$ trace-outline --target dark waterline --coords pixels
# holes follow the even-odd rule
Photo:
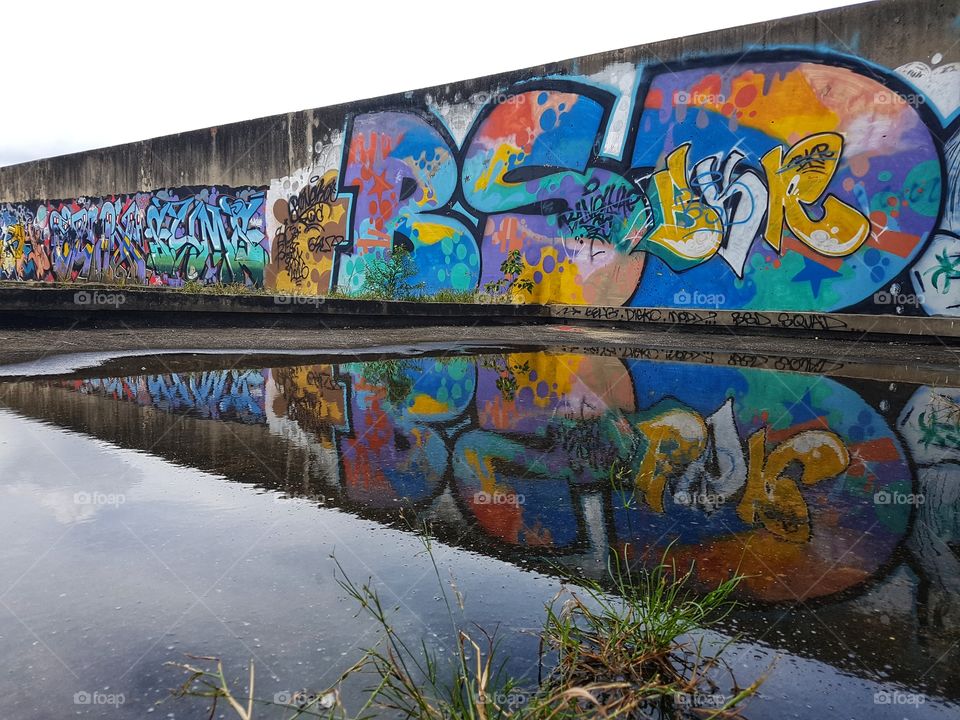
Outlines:
[[[960,564],[957,559],[960,440],[960,390],[764,370],[544,352],[327,364],[272,358],[267,368],[250,358],[153,358],[105,378],[104,371],[0,385],[0,548],[0,648],[7,670],[0,678],[0,717],[141,717],[181,678],[162,664],[189,652],[222,655],[235,676],[255,656],[263,695],[328,684],[375,638],[333,582],[332,550],[355,578],[374,577],[385,597],[401,606],[397,621],[414,638],[449,634],[436,600],[440,591],[399,511],[405,508],[430,521],[441,542],[439,553],[467,596],[468,618],[490,628],[499,625],[514,672],[535,681],[536,643],[532,634],[562,571],[602,579],[611,545],[639,566],[669,551],[683,566],[696,561],[695,582],[708,589],[737,569],[750,576],[740,588],[741,607],[719,630],[741,636],[732,653],[739,679],[748,682],[780,657],[748,717],[940,717],[955,713],[960,692],[956,667],[960,622]],[[201,707],[168,701],[151,712],[203,718]]]

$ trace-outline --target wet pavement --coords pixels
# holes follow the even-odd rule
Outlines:
[[[412,512],[432,525],[438,562],[466,598],[466,620],[498,631],[512,672],[536,683],[536,629],[564,573],[603,580],[612,547],[639,568],[667,554],[683,566],[694,564],[693,582],[704,592],[740,569],[739,607],[710,637],[736,639],[727,656],[742,686],[768,671],[768,679],[743,713],[749,718],[954,718],[960,708],[960,559],[960,380],[946,350],[911,361],[903,351],[873,364],[721,348],[642,348],[609,342],[605,347],[498,347],[493,336],[460,342],[453,353],[431,344],[392,358],[383,349],[345,357],[305,350],[298,354],[130,354],[98,365],[101,355],[39,358],[13,355],[0,383],[0,586],[0,717],[206,717],[201,704],[163,699],[183,678],[164,664],[192,653],[221,655],[232,678],[255,659],[260,694],[268,698],[331,683],[377,636],[334,581],[332,552],[354,579],[372,581],[397,611],[398,631],[442,646],[453,634],[439,609],[440,589],[409,521]]]
[[[606,323],[486,326],[473,319],[457,326],[292,328],[276,319],[259,327],[89,327],[77,325],[68,330],[0,327],[0,376],[16,376],[65,371],[95,364],[111,357],[186,352],[257,352],[278,351],[316,356],[337,354],[339,362],[358,353],[366,357],[375,352],[413,353],[432,348],[448,352],[472,348],[575,346],[591,352],[612,352],[626,356],[656,359],[697,359],[706,364],[727,364],[729,356],[739,357],[733,364],[763,365],[781,369],[831,372],[845,367],[879,379],[949,379],[960,374],[960,346],[931,334],[919,342],[906,337],[884,341],[864,336],[789,337],[766,334],[747,335],[745,330],[718,328],[713,332],[689,332],[679,327],[639,326],[627,327]]]

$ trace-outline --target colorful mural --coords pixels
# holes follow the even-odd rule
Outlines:
[[[269,255],[264,216],[265,189],[214,187],[157,190],[129,195],[0,206],[0,279],[55,281],[127,282],[178,287],[189,281],[262,286],[264,269]]]
[[[313,149],[313,164],[258,188],[184,188],[106,198],[7,205],[0,209],[0,279],[125,281],[176,286],[188,281],[238,283],[309,296],[367,292],[370,263],[389,263],[397,247],[410,253],[417,276],[410,282],[422,294],[479,292],[503,278],[502,264],[515,252],[522,263],[514,284],[499,286],[515,302],[753,310],[954,315],[960,312],[958,183],[960,179],[959,101],[952,100],[960,75],[907,65],[893,71],[832,51],[788,48],[661,65],[614,63],[594,75],[523,76],[518,82],[467,97],[413,93],[350,111]]]
[[[748,576],[740,589],[746,598],[774,602],[832,595],[862,584],[880,572],[906,537],[917,504],[899,501],[915,492],[911,463],[929,462],[923,447],[949,448],[958,430],[956,392],[920,390],[907,396],[899,424],[908,447],[922,454],[912,458],[890,420],[847,385],[821,375],[553,352],[531,352],[473,357],[404,359],[338,365],[318,364],[259,371],[222,371],[60,381],[60,387],[195,417],[269,426],[271,432],[315,451],[322,498],[364,513],[393,513],[402,507],[433,508],[443,495],[488,545],[509,556],[579,558],[618,547],[636,564],[658,559],[667,547],[684,566],[696,559],[697,581],[711,589],[737,567]]]
[[[910,84],[911,74],[882,71],[845,55],[792,50],[741,55],[734,64],[711,58],[671,67],[616,65],[597,75],[532,78],[453,105],[425,98],[425,108],[394,108],[354,115],[314,167],[300,172],[330,182],[336,171],[340,201],[349,201],[349,227],[329,233],[340,240],[316,265],[321,273],[332,263],[330,290],[362,292],[366,262],[384,262],[398,245],[412,251],[425,292],[480,290],[501,277],[500,267],[511,251],[520,251],[530,291],[512,290],[514,301],[653,307],[702,307],[730,309],[952,314],[953,234],[942,213],[960,157],[946,157],[940,147],[954,135],[954,126]],[[937,234],[939,266],[927,272],[926,286],[908,291],[919,276],[913,268]],[[270,192],[281,204],[288,198],[274,182]],[[284,219],[268,217],[268,223],[280,229]]]
[[[264,383],[269,374],[254,370],[221,370],[196,373],[176,373],[64,381],[63,386],[80,393],[98,395],[164,411],[209,419],[248,423],[262,423],[265,417],[264,400]]]

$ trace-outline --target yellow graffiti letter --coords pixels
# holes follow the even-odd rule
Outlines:
[[[823,195],[836,172],[842,152],[843,142],[842,136],[836,133],[817,133],[795,144],[784,156],[783,148],[778,146],[764,155],[761,162],[765,172],[769,191],[767,224],[764,234],[765,240],[775,249],[780,250],[784,223],[799,240],[823,255],[838,257],[852,254],[869,237],[870,221],[858,210],[832,195],[828,195],[823,201],[822,218],[815,220],[809,216],[804,206],[817,202]]]
[[[648,438],[648,445],[635,480],[638,489],[643,492],[646,503],[656,512],[664,512],[663,494],[668,477],[676,467],[691,463],[699,457],[706,445],[707,429],[702,419],[692,412],[674,409],[650,420],[639,423],[637,427]],[[665,452],[664,445],[669,447]]]
[[[708,259],[716,253],[723,239],[723,223],[717,211],[704,201],[693,194],[687,179],[687,156],[689,145],[685,144],[672,151],[666,158],[666,169],[656,172],[652,178],[653,191],[651,201],[657,226],[641,243],[643,249],[661,258],[675,271],[684,270]]]
[[[737,508],[738,516],[747,524],[762,523],[765,529],[791,542],[807,542],[810,534],[807,506],[794,480],[783,473],[794,463],[799,463],[801,470],[800,480],[808,486],[841,473],[849,465],[849,454],[839,437],[832,432],[815,430],[803,431],[781,443],[765,459],[766,429],[760,429],[749,438],[749,467],[746,488]]]

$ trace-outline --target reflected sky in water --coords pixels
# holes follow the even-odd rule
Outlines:
[[[384,596],[399,605],[398,625],[413,637],[448,637],[428,563],[399,513],[405,508],[433,524],[442,563],[466,594],[468,620],[501,629],[514,672],[535,681],[536,640],[543,605],[558,589],[558,571],[602,579],[612,546],[639,568],[667,553],[684,566],[695,562],[694,582],[707,590],[738,569],[749,576],[739,588],[740,609],[719,630],[741,636],[734,652],[738,677],[751,679],[779,657],[761,697],[748,705],[747,717],[945,717],[956,712],[960,566],[957,558],[960,443],[960,390],[751,369],[554,352],[530,352],[330,364],[257,365],[255,359],[141,360],[138,365],[0,385],[0,650],[10,671],[0,677],[0,717],[142,717],[180,678],[162,664],[188,652],[222,655],[235,675],[254,656],[263,693],[323,686],[376,638],[334,583],[331,553],[357,578],[373,577]],[[121,706],[74,705],[75,692],[123,693]],[[877,692],[917,693],[923,703],[897,706],[875,702]],[[152,712],[203,718],[200,707],[166,701]]]

